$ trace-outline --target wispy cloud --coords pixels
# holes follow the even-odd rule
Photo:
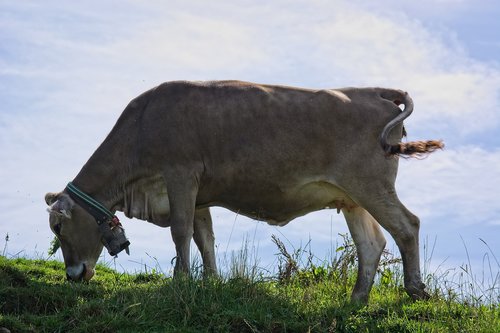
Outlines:
[[[500,205],[498,205],[498,190],[500,186],[500,175],[496,166],[500,164],[500,149],[489,151],[472,146],[462,146],[459,150],[448,149],[422,161],[401,161],[398,183],[399,190],[406,203],[422,216],[425,224],[426,219],[441,219],[447,224],[457,226],[478,224],[500,225]]]

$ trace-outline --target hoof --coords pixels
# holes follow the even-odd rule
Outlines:
[[[425,290],[425,284],[419,282],[418,286],[413,285],[411,286],[406,286],[405,288],[408,294],[414,301],[421,300],[426,300],[430,298],[430,296]]]
[[[368,301],[368,295],[366,294],[361,294],[353,293],[351,296],[351,304],[358,306],[362,306],[367,305]]]

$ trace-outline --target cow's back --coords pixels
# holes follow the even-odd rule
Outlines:
[[[310,159],[327,158],[326,151],[346,145],[356,141],[371,132],[377,135],[385,124],[399,109],[395,106],[387,112],[380,109],[380,102],[376,99],[369,100],[369,95],[376,96],[376,89],[346,89],[342,91],[324,90],[319,91],[278,86],[260,85],[236,81],[220,81],[211,83],[171,82],[158,86],[151,95],[140,122],[142,140],[160,149],[150,149],[152,153],[159,153],[157,159],[168,158],[164,153],[180,155],[189,160],[193,154],[202,155],[206,162],[222,167],[229,161],[232,166],[240,161],[259,164],[259,160],[267,165],[271,157],[277,161],[295,160],[307,153]],[[320,152],[320,156],[310,156]],[[349,95],[356,97],[351,99]]]

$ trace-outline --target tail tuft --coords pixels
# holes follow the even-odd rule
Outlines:
[[[411,157],[424,158],[429,154],[439,149],[444,149],[444,143],[440,140],[428,140],[426,141],[422,141],[402,142],[392,145],[387,145],[384,149],[388,155],[404,156]]]

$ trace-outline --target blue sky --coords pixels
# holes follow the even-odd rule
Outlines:
[[[128,102],[142,92],[164,81],[184,79],[191,80],[234,79],[317,88],[353,86],[385,86],[407,90],[414,99],[416,112],[405,122],[410,140],[443,138],[447,148],[423,160],[401,160],[397,186],[401,199],[422,220],[421,237],[429,240],[429,248],[436,241],[431,266],[455,267],[468,261],[462,239],[477,270],[481,270],[487,248],[480,239],[486,241],[495,256],[500,260],[500,206],[498,199],[500,184],[500,40],[500,4],[493,0],[424,0],[420,2],[388,0],[376,1],[130,1],[81,1],[77,3],[60,1],[0,1],[0,244],[2,249],[7,232],[10,237],[6,251],[10,255],[44,256],[51,238],[43,197],[46,192],[59,191],[72,179],[107,134]],[[216,207],[213,212],[219,254],[221,258],[240,248],[245,237],[249,240],[262,267],[272,267],[277,252],[269,237],[274,233],[296,248],[312,240],[313,252],[320,258],[326,258],[339,239],[338,233],[348,232],[343,218],[333,210],[312,213],[280,229],[253,221]],[[132,271],[142,269],[141,263],[169,271],[174,253],[169,231],[139,221],[122,218],[132,244],[132,257],[119,255],[116,266]]]

